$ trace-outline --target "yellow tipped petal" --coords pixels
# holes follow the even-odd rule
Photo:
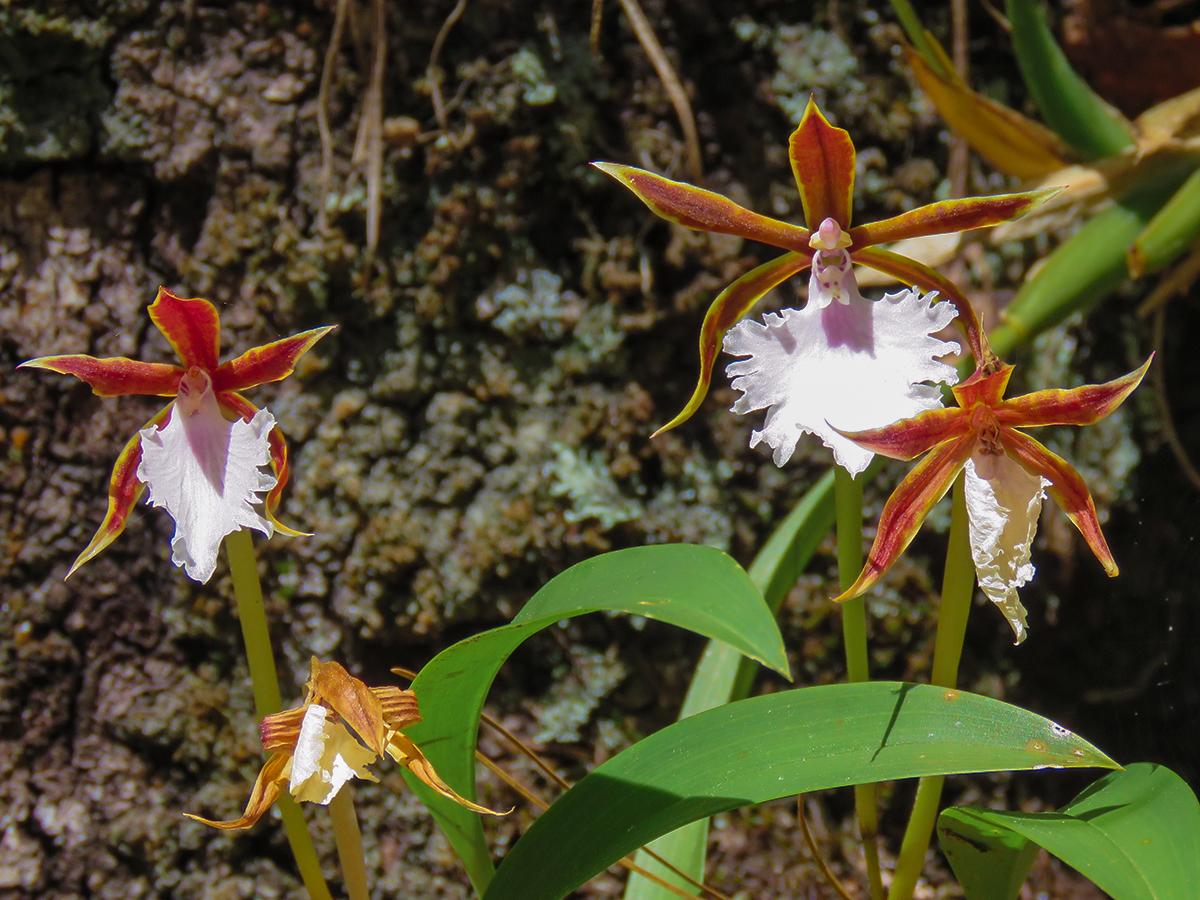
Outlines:
[[[416,744],[400,732],[393,732],[388,739],[386,751],[395,761],[410,770],[418,779],[443,796],[474,812],[497,816],[507,815],[512,809],[505,812],[498,812],[482,806],[461,796],[444,782]]]
[[[284,770],[291,757],[289,753],[279,752],[271,755],[264,764],[256,780],[242,816],[234,820],[222,821],[211,820],[194,814],[184,813],[186,817],[205,825],[222,830],[240,830],[252,827],[267,811],[278,797],[285,779]]]

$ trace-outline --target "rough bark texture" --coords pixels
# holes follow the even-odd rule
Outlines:
[[[323,184],[318,88],[335,12],[330,3],[54,2],[0,7],[0,517],[6,548],[0,563],[0,894],[46,897],[273,897],[299,890],[280,829],[270,821],[235,839],[184,820],[181,811],[236,815],[261,760],[227,576],[197,587],[168,565],[168,519],[139,506],[120,540],[64,584],[63,575],[102,517],[108,469],[122,444],[157,407],[149,399],[101,400],[70,379],[12,368],[25,358],[68,351],[168,360],[170,351],[144,314],[158,284],[219,304],[227,353],[317,324],[339,324],[288,383],[258,390],[292,440],[294,475],[281,515],[316,537],[259,544],[281,665],[293,696],[311,654],[337,658],[371,683],[384,683],[388,665],[418,666],[442,645],[509,616],[552,573],[599,550],[654,541],[712,542],[747,562],[772,522],[811,482],[826,454],[812,445],[782,472],[745,447],[750,424],[724,412],[734,397],[722,380],[697,420],[650,445],[645,436],[684,402],[693,380],[695,331],[715,291],[762,258],[741,242],[669,229],[586,163],[600,157],[679,174],[685,154],[668,96],[614,3],[606,6],[598,59],[588,51],[588,2],[474,0],[447,39],[440,63],[446,131],[434,116],[426,61],[450,4],[388,0],[379,250],[367,255],[368,168],[352,158],[372,69],[371,7],[355,7],[331,73],[332,178]],[[1188,772],[1184,744],[1151,736],[1196,709],[1194,660],[1176,660],[1197,625],[1182,603],[1191,506],[1167,455],[1154,451],[1163,486],[1136,489],[1137,436],[1153,404],[1143,403],[1092,436],[1065,436],[1075,460],[1091,466],[1127,578],[1114,588],[1070,559],[1079,546],[1051,523],[1036,549],[1046,578],[1026,593],[1034,634],[1018,660],[1007,646],[1007,627],[986,609],[977,616],[964,682],[1034,707],[1086,734],[1119,759],[1155,758]],[[859,215],[885,216],[932,197],[944,178],[940,123],[912,90],[895,49],[899,32],[873,3],[825,3],[816,11],[750,0],[686,5],[646,0],[645,8],[694,100],[710,186],[776,216],[800,216],[784,142],[811,89],[859,144]],[[699,645],[693,639],[602,617],[579,622],[513,661],[494,693],[495,707],[575,773],[672,718]],[[465,896],[468,888],[445,843],[394,774],[358,793],[378,896]],[[819,893],[785,804],[724,819],[714,832],[716,884],[755,895]],[[919,677],[926,671],[940,538],[930,533],[872,602],[881,675]],[[828,607],[828,552],[786,604],[784,623],[800,684],[839,678],[837,624]],[[1061,331],[1037,358],[1057,378],[1103,377],[1128,368],[1118,320],[1078,338]],[[1121,687],[1154,659],[1141,690],[1169,676],[1175,699],[1115,707],[1078,699],[1085,689]],[[970,798],[1065,800],[1082,782],[1045,777],[1018,791],[1006,779],[976,780]],[[826,847],[840,873],[853,879],[858,858],[838,843],[845,802],[831,799]],[[989,257],[1002,293],[1030,256]],[[1195,382],[1196,354],[1172,364],[1171,385]],[[315,814],[318,840],[334,872],[325,815]],[[491,829],[510,842],[523,823],[516,815]],[[1195,438],[1194,388],[1180,413]],[[1135,546],[1132,525],[1162,521]],[[616,893],[618,878],[606,875],[589,890]]]

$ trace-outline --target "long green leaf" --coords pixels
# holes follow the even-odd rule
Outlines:
[[[499,667],[525,639],[563,619],[602,610],[636,614],[687,629],[722,642],[790,678],[783,642],[772,614],[747,574],[726,554],[712,547],[676,544],[633,548],[607,553],[574,565],[542,586],[510,624],[476,634],[444,650],[423,667],[411,686],[419,698],[423,720],[407,732],[425,752],[441,776],[466,797],[474,797],[475,749],[480,712]],[[426,803],[462,861],[476,890],[482,893],[494,871],[478,816],[443,798],[409,776],[408,782]]]
[[[1017,895],[1022,857],[1028,857],[1028,848],[1040,846],[1080,872],[1117,900],[1184,900],[1195,897],[1200,883],[1200,803],[1187,783],[1166,767],[1141,762],[1103,777],[1057,813],[1023,813],[964,808],[945,809],[939,820],[939,840],[970,900],[1007,900]],[[973,889],[972,885],[985,885],[988,878],[1002,880],[1009,889],[1004,893]],[[953,853],[950,846],[966,843],[975,845],[975,853]]]
[[[1111,206],[1094,216],[1071,237],[1051,253],[1021,288],[1010,306],[1004,310],[1002,323],[991,332],[991,346],[1002,358],[1018,345],[1061,322],[1074,312],[1088,310],[1128,278],[1126,254],[1155,214],[1188,176],[1194,165],[1183,161],[1176,161],[1161,168],[1130,189]]]
[[[1055,40],[1046,21],[1045,12],[1039,0],[1008,0],[1007,8],[1018,65],[1028,89],[1046,122],[1068,144],[1088,161],[1116,155],[1133,147],[1134,142],[1130,125],[1113,109],[1099,97],[1073,69]]]
[[[993,699],[932,686],[889,682],[869,682],[804,688],[751,698],[692,716],[649,736],[598,767],[555,802],[514,846],[498,870],[485,897],[489,900],[557,900],[642,844],[681,825],[737,807],[816,790],[920,776],[1053,767],[1115,767],[1115,763],[1085,741],[1040,716]]]
[[[831,470],[813,485],[763,545],[748,570],[751,580],[761,590],[769,608],[775,613],[831,527],[834,519],[833,474]],[[727,645],[719,642],[710,642],[700,659],[679,713],[681,719],[747,696],[755,668]],[[687,825],[654,841],[651,846],[654,851],[696,880],[703,880],[708,830],[707,818]],[[627,883],[624,900],[671,900],[675,895],[641,875],[632,874]],[[643,851],[639,851],[635,863],[666,881],[685,887],[689,884]]]

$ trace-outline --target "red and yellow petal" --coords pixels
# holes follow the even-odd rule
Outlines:
[[[1014,368],[1011,364],[1002,364],[994,371],[988,372],[978,369],[967,380],[951,388],[953,394],[960,407],[967,408],[980,404],[995,409],[1001,402]]]
[[[928,291],[937,291],[940,297],[952,303],[958,312],[956,322],[963,331],[970,351],[977,360],[987,359],[991,350],[985,350],[985,340],[977,313],[968,299],[951,280],[923,263],[879,247],[868,247],[860,250],[853,250],[851,255],[853,262],[879,271],[896,278],[906,284]]]
[[[838,433],[871,452],[899,460],[910,460],[942,443],[965,434],[970,426],[969,418],[961,408],[940,408],[923,412],[912,418],[906,419],[878,428],[859,431],[844,431],[835,428]]]
[[[142,495],[145,486],[138,480],[136,473],[141,459],[141,438],[139,429],[127,443],[117,458],[110,477],[106,515],[90,542],[76,558],[65,577],[69,578],[77,570],[109,546],[125,529],[129,513]],[[168,419],[173,405],[167,405],[142,427],[159,426]]]
[[[1140,368],[1126,375],[1103,384],[1082,386],[1078,388],[1043,390],[1004,401],[995,410],[997,419],[1001,424],[1017,427],[1038,427],[1050,425],[1089,425],[1102,419],[1114,412],[1141,382],[1154,358],[1153,353]]]
[[[655,214],[667,220],[691,229],[735,235],[785,249],[808,251],[809,230],[750,211],[722,195],[630,166],[593,161],[594,166],[627,187]]]
[[[1119,571],[1101,529],[1092,497],[1081,475],[1066,461],[1032,438],[1010,428],[1001,428],[1000,441],[1006,453],[1032,475],[1040,475],[1052,482],[1047,491],[1080,532],[1109,577],[1115,577]]]
[[[284,771],[292,756],[291,752],[276,752],[269,756],[257,777],[250,796],[242,816],[234,820],[224,821],[210,820],[194,814],[184,813],[186,817],[205,825],[222,830],[239,830],[252,827],[269,809],[276,801],[286,780]]]
[[[217,369],[219,357],[219,315],[215,306],[209,301],[199,298],[179,298],[164,287],[160,287],[156,298],[148,310],[152,320],[174,348],[185,368],[196,366],[210,373]]]
[[[811,257],[806,253],[787,253],[753,269],[725,288],[710,305],[702,325],[699,341],[700,369],[696,386],[686,405],[675,417],[655,431],[652,438],[676,427],[689,419],[699,407],[707,394],[715,364],[725,335],[766,293],[811,265]]]
[[[265,345],[253,348],[218,367],[212,377],[214,390],[218,393],[245,390],[262,384],[282,380],[293,373],[296,361],[336,326],[326,326],[306,331]]]
[[[123,357],[99,358],[87,355],[62,355],[37,358],[20,364],[17,368],[38,368],[74,376],[89,385],[97,396],[110,397],[132,395],[175,396],[183,369],[172,364],[148,363]]]
[[[268,493],[264,500],[264,515],[278,532],[289,537],[311,537],[312,533],[304,532],[293,528],[281,522],[275,515],[281,501],[282,493],[290,477],[289,455],[285,436],[277,424],[271,431],[268,436],[272,470],[276,478],[276,484]],[[239,417],[245,421],[250,421],[258,410],[254,404],[235,392],[230,391],[219,394],[218,399],[222,409]]]
[[[996,225],[1018,218],[1060,191],[1052,189],[992,196],[951,199],[928,204],[890,218],[866,224],[850,229],[849,234],[853,242],[852,249],[893,242],[923,236],[967,231]]]
[[[799,124],[789,139],[789,157],[803,206],[806,224],[815,230],[825,218],[831,218],[844,228],[849,228],[852,214],[856,151],[847,131],[830,125],[811,96]]]
[[[864,566],[854,583],[836,598],[834,602],[843,602],[859,596],[872,586],[900,556],[911,542],[930,511],[945,494],[970,456],[977,441],[972,433],[935,447],[901,481],[884,506],[877,529],[877,533]]]

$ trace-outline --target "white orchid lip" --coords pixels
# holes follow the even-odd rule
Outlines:
[[[838,432],[874,429],[943,405],[937,383],[955,384],[957,371],[939,358],[959,350],[958,345],[933,336],[956,317],[954,306],[912,289],[870,301],[860,295],[847,254],[842,264],[818,267],[823,251],[816,252],[806,307],[764,316],[762,323],[744,319],[725,336],[724,351],[743,358],[726,367],[734,389],[743,392],[731,410],[740,414],[766,409],[765,425],[751,434],[751,448],[764,441],[774,450],[774,463],[782,467],[791,457],[801,435],[813,433],[833,451],[836,462],[855,476],[865,469],[874,455]]]
[[[276,477],[270,471],[269,434],[276,421],[266,409],[259,410],[250,421],[224,418],[207,372],[193,366],[180,379],[178,398],[173,405],[167,422],[160,429],[152,426],[141,431],[141,457],[135,475],[148,488],[148,504],[166,509],[176,523],[172,543],[172,561],[194,580],[206,583],[214,572],[221,542],[227,534],[248,527],[270,537],[275,529],[261,513],[262,495],[276,485]]]
[[[313,703],[305,712],[291,762],[288,791],[298,800],[327,805],[348,781],[357,778],[374,782],[379,780],[367,767],[378,759],[377,754],[360,744],[343,724],[334,718],[322,705]]]

